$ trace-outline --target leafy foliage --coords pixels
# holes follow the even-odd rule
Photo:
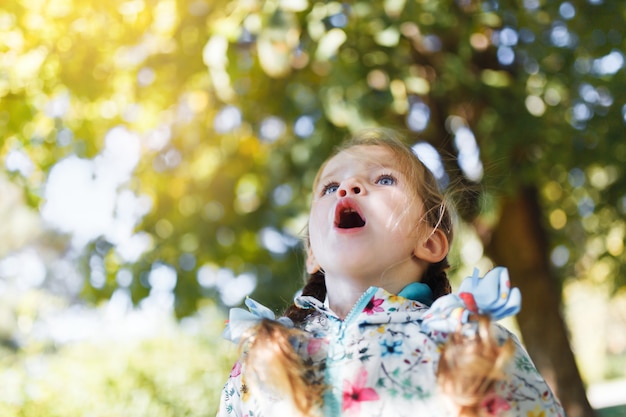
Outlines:
[[[479,213],[497,218],[499,198],[521,184],[532,184],[542,190],[546,224],[550,228],[556,266],[563,277],[593,275],[600,282],[616,276],[615,286],[623,285],[625,188],[626,145],[621,139],[624,127],[623,3],[618,1],[523,2],[493,1],[280,2],[276,1],[94,1],[14,1],[0,12],[3,81],[0,86],[0,154],[7,160],[20,154],[32,162],[28,169],[7,168],[13,179],[26,188],[31,205],[41,207],[48,170],[71,154],[96,160],[110,130],[119,125],[140,136],[141,156],[130,181],[120,187],[150,198],[151,208],[135,229],[148,234],[151,244],[136,262],[120,256],[119,243],[101,235],[86,248],[83,266],[87,277],[95,260],[106,265],[106,282],[84,286],[83,297],[94,300],[106,298],[119,286],[118,272],[132,269],[134,279],[130,285],[136,302],[151,294],[149,275],[155,264],[171,265],[176,271],[176,311],[181,317],[193,313],[203,298],[217,296],[216,275],[220,268],[257,277],[255,296],[274,306],[284,305],[299,286],[303,262],[298,241],[304,237],[308,189],[317,166],[349,131],[370,125],[384,125],[406,130],[411,141],[428,141],[441,151],[452,184],[458,188],[459,213],[469,221]],[[198,272],[214,273],[211,284],[200,285]],[[468,160],[479,170],[468,176]]]
[[[180,328],[169,329],[161,335],[142,340],[127,340],[123,343],[113,340],[102,342],[86,341],[68,345],[56,351],[41,351],[34,347],[17,355],[4,352],[0,355],[0,380],[4,388],[0,394],[0,414],[9,417],[46,416],[93,416],[102,417],[126,415],[171,417],[186,416],[207,416],[216,414],[222,386],[234,361],[235,349],[220,339],[215,322],[222,316],[214,309],[204,309],[203,335],[188,334]]]

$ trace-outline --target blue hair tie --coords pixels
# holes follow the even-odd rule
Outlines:
[[[250,298],[246,298],[245,303],[249,311],[239,308],[231,308],[229,315],[229,320],[225,329],[222,334],[224,338],[233,342],[238,343],[245,332],[265,319],[275,321],[283,325],[288,328],[292,328],[294,325],[291,319],[285,317],[275,318],[275,314],[268,308]]]
[[[508,271],[505,267],[497,267],[490,271],[481,279],[478,275],[478,269],[475,269],[473,275],[464,279],[461,284],[457,294],[449,294],[436,299],[431,307],[423,317],[422,328],[427,333],[441,332],[445,334],[454,332],[469,322],[472,314],[488,315],[493,321],[517,314],[521,308],[521,294],[518,288],[511,288]],[[464,326],[464,331],[471,333],[476,331],[476,326]]]

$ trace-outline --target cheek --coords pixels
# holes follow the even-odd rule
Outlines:
[[[380,207],[378,211],[385,220],[387,228],[395,231],[399,229],[407,233],[419,226],[419,220],[420,206],[416,204],[407,197],[403,195],[396,195],[395,197],[386,202],[386,207]]]
[[[328,232],[328,217],[326,212],[318,205],[314,205],[311,210],[309,220],[308,233],[311,249],[316,253],[318,248],[323,247],[323,238]]]
[[[328,221],[328,207],[322,202],[314,202],[311,207],[309,218],[309,229],[318,229],[325,226]]]

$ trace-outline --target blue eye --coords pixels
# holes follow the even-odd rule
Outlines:
[[[376,180],[376,184],[383,185],[394,185],[396,184],[396,180],[394,176],[390,175],[382,175]]]
[[[330,183],[326,185],[325,185],[322,190],[322,195],[327,195],[333,193],[337,191],[339,186],[335,183]]]

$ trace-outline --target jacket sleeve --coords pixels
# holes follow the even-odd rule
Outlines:
[[[496,325],[496,336],[502,341],[509,337],[513,340],[516,350],[513,358],[506,368],[507,378],[496,385],[496,396],[491,404],[486,404],[487,407],[492,407],[499,403],[508,408],[513,415],[556,417],[564,417],[565,413],[559,401],[535,366],[530,357],[516,336],[500,325]]]

